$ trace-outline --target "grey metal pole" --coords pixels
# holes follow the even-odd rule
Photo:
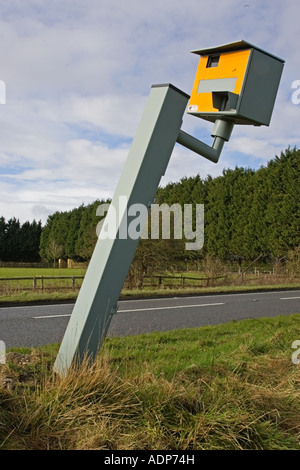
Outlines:
[[[139,239],[124,238],[124,226],[128,227],[128,208],[137,203],[149,207],[153,201],[161,178],[166,169],[180,130],[183,114],[188,103],[189,96],[171,85],[153,85],[140,123],[108,212],[107,217],[114,217],[113,208],[117,214],[114,235],[104,239],[98,239],[81,288],[61,344],[53,369],[61,375],[65,375],[73,362],[80,363],[86,354],[92,360],[97,353],[105,337],[111,321],[112,316],[117,310],[119,297],[138,244]],[[120,198],[126,198],[127,203],[126,207],[119,207]]]
[[[234,126],[234,122],[218,119],[216,121],[211,135],[214,137],[214,141],[212,147],[206,144],[187,133],[181,130],[180,131],[177,140],[178,143],[195,152],[199,154],[212,162],[217,163],[218,161],[225,142],[229,140],[232,131]]]

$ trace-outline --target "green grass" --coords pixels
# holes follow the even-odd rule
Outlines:
[[[300,288],[300,282],[287,282],[285,283],[268,284],[260,285],[262,284],[240,285],[222,285],[207,287],[201,287],[195,288],[191,287],[181,288],[167,288],[163,289],[153,288],[149,288],[141,290],[137,289],[129,290],[122,290],[122,297],[124,298],[134,296],[142,297],[159,296],[194,295],[214,293],[222,293],[239,292],[272,290],[281,289],[296,289]]]
[[[293,340],[300,339],[300,313],[288,316],[235,322],[222,325],[149,334],[123,338],[107,338],[97,360],[91,367],[85,364],[78,370],[71,370],[65,379],[53,374],[52,367],[59,345],[51,345],[33,350],[26,348],[10,351],[7,355],[7,364],[0,367],[0,449],[33,449],[168,450],[236,450],[241,449],[300,450],[300,366],[291,362]]]
[[[139,335],[137,340],[137,336],[130,336],[126,338],[112,338],[108,340],[112,360],[120,363],[119,370],[124,370],[122,365],[125,357],[126,371],[127,376],[134,376],[142,372],[146,363],[158,375],[163,374],[168,378],[183,370],[202,368],[208,370],[217,366],[235,370],[238,362],[240,364],[252,361],[253,357],[262,354],[266,354],[271,358],[273,354],[277,355],[279,351],[286,351],[291,354],[290,346],[292,338],[300,337],[300,315],[273,318],[257,319],[251,319],[238,322],[234,321],[218,326],[207,326],[193,329],[177,330],[164,333],[159,332]]]
[[[84,275],[87,269],[73,268],[16,268],[4,267],[6,268],[0,268],[0,277],[23,277],[30,276],[28,277],[39,276],[77,276]]]

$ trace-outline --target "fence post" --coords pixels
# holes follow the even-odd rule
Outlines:
[[[72,289],[75,290],[75,278],[73,275],[72,280]]]
[[[33,289],[35,290],[37,285],[37,281],[36,277],[33,277]]]

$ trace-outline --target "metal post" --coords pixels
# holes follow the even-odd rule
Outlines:
[[[177,141],[178,143],[195,152],[199,154],[212,162],[217,163],[224,145],[229,139],[234,126],[233,122],[221,119],[217,119],[216,121],[211,135],[214,137],[214,141],[212,147],[206,144],[185,132],[181,130],[178,136]]]
[[[188,102],[189,96],[171,85],[153,85],[140,123],[107,215],[108,218],[113,216],[113,208],[117,213],[114,237],[102,239],[99,237],[62,342],[54,366],[55,371],[62,375],[66,374],[73,362],[80,363],[86,354],[92,360],[98,351],[106,335],[112,316],[117,310],[118,299],[137,247],[139,239],[124,238],[124,226],[128,228],[128,208],[137,203],[150,208],[155,196],[160,180],[166,169],[180,130],[182,122],[182,117]],[[120,198],[126,198],[127,206],[119,207]]]

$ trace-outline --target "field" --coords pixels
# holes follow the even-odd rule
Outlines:
[[[40,276],[58,276],[62,275],[71,276],[84,275],[86,270],[78,268],[43,268],[11,267],[13,268],[5,267],[0,267],[0,278],[7,277],[24,277],[29,276],[27,277]]]
[[[6,268],[0,268],[0,302],[26,302],[42,300],[76,299],[77,295],[86,271],[85,269],[49,268]]]
[[[123,338],[107,338],[96,362],[91,366],[85,365],[79,370],[71,370],[66,379],[53,375],[52,367],[59,345],[53,345],[34,350],[26,349],[8,351],[6,365],[0,365],[0,449],[37,449],[164,450],[239,450],[244,449],[287,450],[300,450],[300,365],[292,362],[292,343],[300,338],[300,313],[295,315],[257,320],[248,320],[221,325]]]

